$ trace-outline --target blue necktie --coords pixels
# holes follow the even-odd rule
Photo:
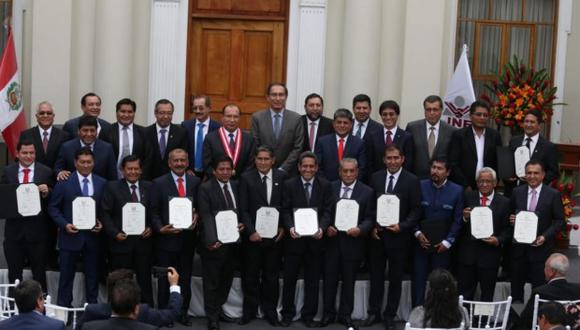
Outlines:
[[[196,170],[201,170],[203,165],[202,166],[203,156],[203,146],[204,138],[203,129],[205,125],[206,124],[200,123],[197,124],[198,130],[196,137],[195,161],[195,162],[194,166]]]
[[[166,139],[165,135],[167,131],[167,129],[162,129],[160,130],[161,136],[159,142],[159,147],[161,159],[164,159],[165,155],[166,147]]]
[[[275,114],[274,117],[274,135],[276,140],[280,139],[279,138],[280,132],[280,128],[281,124],[280,121],[281,118],[280,114]]]
[[[82,191],[82,195],[86,197],[87,196],[89,196],[89,187],[88,185],[89,181],[86,177],[81,181],[83,182]]]

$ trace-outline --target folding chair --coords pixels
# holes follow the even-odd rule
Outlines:
[[[567,329],[580,329],[580,300],[557,300],[557,302],[561,304],[565,307],[567,315],[571,316],[571,320],[575,323],[571,326],[566,326]],[[537,324],[538,312],[540,303],[549,302],[551,300],[541,299],[538,293],[534,297],[534,307],[532,323],[532,330],[538,329],[538,322]]]
[[[18,310],[14,301],[15,298],[9,297],[9,293],[10,289],[16,287],[20,282],[17,278],[13,284],[0,284],[0,320],[7,319],[14,315],[18,314]]]
[[[459,305],[466,307],[469,313],[470,325],[470,329],[482,329],[501,330],[505,330],[507,326],[509,313],[511,305],[512,297],[510,296],[505,301],[488,302],[464,300],[460,294],[459,299]]]
[[[405,326],[405,330],[463,330],[465,325],[464,324],[462,321],[460,325],[458,328],[417,328],[411,327],[411,325],[408,321]]]
[[[73,313],[72,325],[72,329],[76,329],[77,317],[77,313],[84,312],[87,303],[85,303],[83,307],[75,308],[71,308],[55,305],[51,303],[51,297],[47,296],[45,300],[45,304],[46,316],[63,321],[66,325],[68,321],[68,317],[69,313]]]

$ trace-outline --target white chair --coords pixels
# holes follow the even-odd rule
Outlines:
[[[17,278],[13,284],[0,284],[0,320],[7,319],[14,315],[18,314],[18,310],[14,301],[15,298],[9,297],[9,290],[15,287],[19,284],[19,280]]]
[[[459,305],[464,307],[469,311],[470,329],[482,329],[505,330],[507,326],[508,318],[512,300],[511,295],[505,301],[488,302],[464,300],[460,294],[459,299]]]
[[[83,307],[75,308],[71,308],[55,305],[51,303],[51,297],[47,296],[45,300],[45,306],[46,316],[63,321],[66,325],[69,313],[73,312],[72,329],[76,329],[77,317],[77,313],[84,311],[87,304],[86,302]]]
[[[538,293],[534,297],[534,307],[532,323],[532,328],[530,329],[534,330],[539,328],[537,323],[538,313],[540,303],[544,303],[552,300],[541,299]],[[564,305],[565,308],[569,306],[576,306],[580,307],[580,300],[557,300],[556,302],[560,303],[560,304]],[[571,328],[568,326],[565,327],[569,330]],[[577,318],[576,323],[580,322]]]
[[[447,329],[439,328],[417,328],[411,327],[411,325],[408,321],[405,326],[405,330],[463,330],[465,325],[464,324],[462,321],[460,325],[458,328],[451,328]]]

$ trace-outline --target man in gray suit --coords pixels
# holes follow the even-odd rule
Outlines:
[[[441,120],[443,105],[442,99],[436,95],[430,95],[424,100],[423,104],[425,112],[425,119],[418,120],[408,123],[406,130],[413,135],[414,148],[414,162],[413,171],[415,175],[421,179],[429,178],[430,172],[430,160],[433,158],[447,158],[448,150],[452,134],[456,129]]]
[[[268,86],[267,93],[267,99],[270,104],[270,108],[252,114],[252,134],[257,146],[266,145],[273,149],[276,162],[274,166],[290,174],[295,174],[297,167],[297,160],[302,150],[304,137],[304,129],[302,124],[300,115],[285,108],[288,92],[286,86],[281,83],[272,83]]]

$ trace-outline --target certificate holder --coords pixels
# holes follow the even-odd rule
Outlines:
[[[310,208],[299,208],[294,210],[294,228],[296,233],[301,236],[312,236],[316,234],[319,229],[318,218],[316,209]]]
[[[144,206],[140,203],[134,202],[129,202],[124,205],[122,209],[122,231],[127,235],[140,235],[145,231],[146,210]]]
[[[221,211],[216,214],[215,219],[217,238],[217,240],[223,244],[233,243],[237,242],[239,238],[238,225],[238,218],[236,213],[230,209],[226,211]]]
[[[475,239],[482,239],[491,237],[493,234],[493,212],[489,207],[485,206],[479,206],[475,207],[471,210],[470,218],[471,234]]]
[[[21,216],[25,217],[38,215],[41,211],[40,193],[37,185],[32,183],[27,184],[20,184],[16,190],[16,196],[17,202],[18,212]]]
[[[277,235],[278,231],[279,221],[279,213],[277,209],[273,207],[261,207],[256,211],[255,231],[263,238],[273,238]]]
[[[186,229],[190,228],[192,224],[192,220],[193,208],[192,203],[190,199],[186,197],[172,197],[169,201],[169,224],[173,225],[174,228],[179,229]]]
[[[516,242],[526,244],[531,244],[535,241],[537,237],[538,219],[537,215],[533,212],[527,211],[520,211],[516,216],[514,227],[514,232],[513,237]]]
[[[335,221],[334,223],[336,228],[340,231],[347,231],[352,228],[357,227],[358,223],[359,209],[359,205],[356,200],[348,199],[341,199],[336,203]]]
[[[515,171],[518,178],[520,177],[524,177],[525,175],[525,166],[530,159],[530,150],[525,146],[520,146],[515,150],[514,155]]]
[[[382,194],[377,200],[377,222],[379,225],[384,227],[397,224],[399,223],[400,206],[400,202],[399,198],[395,195],[389,194]]]
[[[91,197],[77,197],[73,200],[72,207],[72,222],[75,227],[79,230],[90,230],[94,228],[96,224],[96,205],[95,200]]]

